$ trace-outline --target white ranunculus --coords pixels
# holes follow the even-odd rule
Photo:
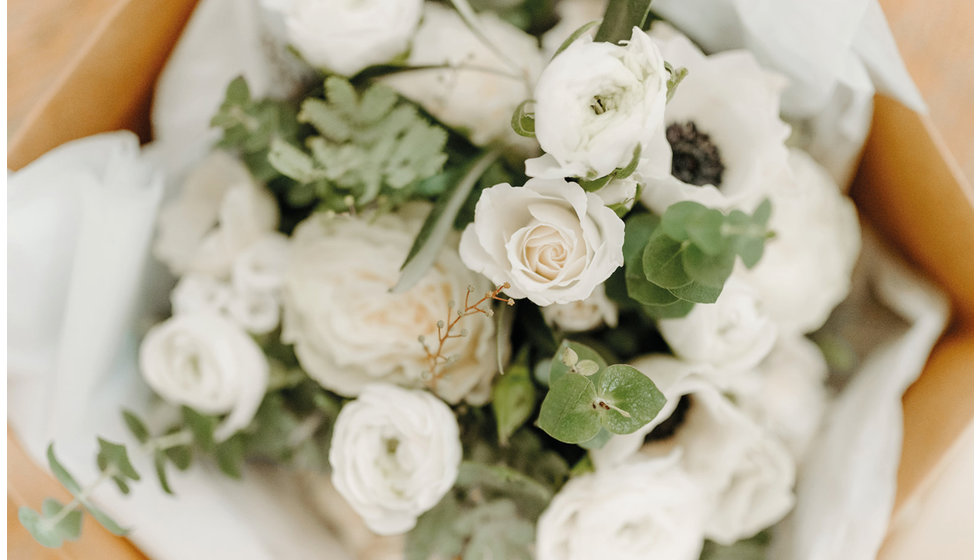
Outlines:
[[[298,226],[293,234],[283,287],[283,341],[295,345],[296,354],[303,368],[324,387],[346,396],[356,396],[368,383],[383,381],[410,387],[423,386],[423,373],[430,369],[419,336],[425,336],[430,345],[436,342],[437,322],[446,320],[451,300],[462,306],[468,285],[477,287],[469,303],[479,299],[490,285],[465,267],[458,254],[450,246],[445,247],[430,270],[410,291],[395,294],[388,291],[399,279],[399,268],[411,246],[428,208],[414,205],[376,219],[367,219],[313,215]],[[479,314],[462,318],[455,332],[469,331],[466,336],[448,339],[443,355],[456,357],[436,383],[435,393],[453,404],[464,398],[475,405],[487,402],[496,366],[494,322]]]
[[[765,296],[762,301],[764,311],[791,332],[806,333],[814,331],[824,323],[835,306],[841,302],[850,290],[851,277],[860,249],[860,226],[856,210],[851,200],[841,193],[829,174],[804,152],[795,149],[790,152],[789,162],[793,172],[793,181],[785,188],[771,190],[768,194],[772,202],[773,211],[769,226],[777,235],[767,242],[762,260],[752,269],[742,275],[744,280]]]
[[[616,436],[601,449],[592,453],[598,469],[604,470],[640,457],[660,457],[679,452],[685,469],[709,498],[709,513],[706,525],[706,537],[722,544],[731,544],[740,539],[750,537],[780,520],[794,505],[795,466],[792,455],[776,438],[768,434],[738,409],[726,396],[699,374],[696,367],[666,355],[643,357],[631,364],[652,379],[669,400],[655,420],[634,434]],[[644,438],[675,411],[685,395],[690,403],[678,428],[665,439],[644,443]]]
[[[777,325],[763,310],[764,296],[733,276],[727,281],[721,294],[715,304],[698,304],[685,318],[658,320],[658,327],[663,337],[677,356],[689,362],[709,364],[718,371],[714,381],[721,386],[727,387],[725,377],[745,371],[757,365],[771,350],[777,338]]]
[[[585,300],[563,304],[554,304],[541,308],[543,316],[547,323],[567,332],[582,332],[595,329],[605,324],[611,327],[615,327],[618,321],[618,310],[615,304],[606,296],[604,287],[600,285]]]
[[[468,267],[484,275],[497,285],[510,284],[505,292],[513,298],[527,298],[539,306],[568,303],[585,299],[623,263],[624,224],[614,211],[606,207],[600,197],[562,179],[531,179],[521,188],[502,183],[484,190],[476,206],[475,219],[464,231],[460,245],[460,255]]]
[[[731,389],[736,405],[765,430],[777,436],[792,453],[798,464],[803,459],[811,441],[819,428],[828,397],[824,382],[828,372],[828,366],[819,348],[806,337],[795,335],[781,335],[771,353],[752,371],[732,383]]]
[[[542,44],[544,52],[552,56],[571,35],[587,23],[601,21],[604,15],[606,3],[600,0],[562,0],[555,5],[555,11],[559,18],[558,23],[542,35]],[[586,32],[591,38],[599,26],[595,26]]]
[[[226,439],[250,423],[268,387],[269,367],[266,357],[253,339],[234,323],[214,313],[201,312],[176,315],[150,329],[140,347],[139,362],[142,375],[151,388],[166,401],[175,405],[185,405],[203,414],[228,414],[214,433],[218,440]]]
[[[447,65],[451,68],[396,73],[382,81],[406,97],[417,102],[441,122],[462,132],[476,144],[483,146],[495,141],[521,145],[532,145],[528,152],[536,148],[533,141],[517,135],[511,128],[511,118],[518,105],[531,97],[530,86],[540,73],[544,62],[535,38],[491,13],[478,14],[480,29],[512,63],[504,61],[471,31],[455,10],[432,2],[426,2],[422,24],[414,38],[407,63],[412,66]]]
[[[582,560],[600,558],[630,559],[661,558],[673,560],[697,560],[704,540],[705,498],[697,486],[680,466],[677,456],[661,458],[649,458],[573,478],[564,485],[538,520],[536,540],[536,560]]]
[[[311,65],[350,77],[368,66],[390,62],[407,50],[409,42],[416,30],[422,13],[423,0],[262,0],[267,8],[282,13],[289,41]]]
[[[225,314],[232,296],[232,291],[227,282],[206,274],[192,273],[184,276],[179,280],[170,295],[173,315],[181,315],[191,313],[208,312],[220,314]]]
[[[276,228],[279,218],[278,207],[271,193],[255,183],[246,167],[234,157],[220,151],[214,151],[192,171],[176,198],[170,201],[161,211],[158,223],[158,234],[153,254],[168,266],[175,275],[197,272],[222,277],[229,275],[233,262],[239,253]]]
[[[763,69],[748,51],[728,51],[706,56],[685,37],[666,24],[658,23],[651,33],[663,56],[676,67],[686,67],[689,73],[679,85],[666,109],[662,128],[648,152],[667,157],[641,169],[647,176],[641,198],[644,204],[660,214],[673,203],[683,200],[693,200],[712,207],[753,210],[765,195],[763,189],[770,184],[780,185],[788,181],[788,155],[785,143],[791,129],[779,117],[779,100],[785,79]],[[711,156],[711,145],[717,151]],[[721,171],[716,164],[720,159]]]
[[[418,516],[433,507],[451,488],[457,476],[462,453],[457,422],[452,410],[444,403],[427,392],[404,389],[386,384],[375,384],[365,387],[358,399],[343,406],[335,424],[328,459],[333,470],[331,479],[337,490],[363,519],[372,531],[384,535],[404,533],[414,527]]]
[[[231,281],[237,290],[252,292],[277,292],[281,287],[287,261],[289,245],[289,237],[276,231],[268,234],[254,243],[239,254],[232,266]]]
[[[534,91],[535,134],[546,155],[526,161],[526,173],[532,177],[554,178],[574,176],[593,180],[630,164],[638,144],[644,152],[661,129],[666,99],[668,74],[664,65],[664,60],[651,38],[635,27],[631,38],[624,46],[592,41],[587,37],[580,38],[552,60],[544,69]]]

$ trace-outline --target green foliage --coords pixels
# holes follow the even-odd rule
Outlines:
[[[653,382],[634,368],[624,365],[607,365],[598,353],[583,345],[564,341],[552,361],[550,388],[541,405],[538,424],[549,435],[562,442],[578,444],[592,448],[601,446],[609,438],[602,430],[618,434],[632,433],[651,421],[665,404],[666,399]]]
[[[453,187],[443,193],[431,210],[415,239],[406,258],[401,267],[401,274],[398,281],[392,291],[396,293],[407,291],[421,279],[438,257],[446,242],[458,213],[481,177],[498,157],[498,153],[491,151],[483,154],[471,162],[466,172]]]
[[[737,210],[726,214],[691,201],[680,202],[669,207],[660,221],[642,214],[627,219],[624,249],[626,292],[631,299],[640,304],[647,314],[658,319],[683,317],[698,303],[714,303],[722,292],[725,282],[732,273],[737,257],[750,269],[761,259],[766,239],[770,237],[767,224],[771,211],[770,202],[763,201],[751,216]]]
[[[478,487],[484,492],[495,493],[509,498],[522,505],[522,511],[534,517],[542,513],[550,502],[554,492],[545,485],[513,468],[503,465],[492,465],[471,461],[462,461],[456,483],[457,486],[470,489]]]
[[[144,423],[133,412],[123,409],[122,414],[125,422],[129,430],[140,443],[145,443],[150,439],[150,434]]]
[[[685,79],[688,74],[688,70],[683,67],[675,69],[670,63],[665,61],[665,69],[668,71],[669,75],[667,83],[667,101],[669,102],[674,95],[679,84]]]
[[[112,478],[124,495],[129,493],[128,481],[140,481],[140,476],[131,463],[125,446],[98,438],[99,450],[97,457],[97,463],[100,470],[113,472]]]
[[[120,536],[127,534],[127,531],[101,510],[92,504],[88,497],[87,491],[83,490],[76,480],[60,462],[54,452],[53,445],[49,445],[47,452],[47,458],[50,469],[57,480],[74,496],[75,500],[85,508],[93,518],[109,531]],[[28,515],[29,521],[32,516]]]
[[[535,137],[534,113],[528,110],[529,105],[533,105],[533,100],[525,100],[514,111],[511,122],[512,129],[520,136],[531,137]]]
[[[635,148],[630,161],[626,166],[616,169],[611,173],[604,176],[593,179],[578,178],[578,184],[587,192],[595,192],[600,190],[614,180],[619,179],[625,179],[631,176],[636,170],[638,166],[642,151],[642,147],[639,143]]]
[[[407,200],[423,180],[439,172],[447,159],[445,148],[448,135],[444,128],[431,124],[412,104],[401,102],[394,90],[376,83],[359,93],[351,83],[333,75],[325,79],[325,99],[309,97],[302,102],[297,118],[299,123],[311,125],[317,133],[305,139],[305,151],[288,138],[276,138],[270,144],[269,161],[275,169],[296,182],[290,189],[287,200],[298,206],[318,202],[321,209],[344,211],[349,209],[351,196],[357,208],[376,202],[383,195],[390,205]]]
[[[705,541],[699,560],[766,560],[771,537],[769,531],[764,531],[753,537],[739,541],[729,546],[724,546],[709,540]]]
[[[528,352],[524,350],[507,369],[502,377],[497,380],[493,388],[492,405],[497,427],[498,439],[501,445],[505,445],[512,434],[531,417],[535,404],[535,387],[530,375],[530,371],[527,361]]]
[[[651,0],[610,0],[602,21],[596,34],[595,40],[601,42],[608,42],[616,44],[620,41],[629,39],[634,26],[642,27],[650,11]]]
[[[270,181],[279,174],[268,162],[269,149],[274,141],[281,140],[296,142],[301,132],[301,127],[298,121],[296,108],[291,102],[267,99],[259,100],[252,99],[246,80],[240,76],[227,86],[225,98],[216,114],[212,117],[211,125],[221,129],[222,137],[218,143],[219,147],[239,152],[252,173],[259,181]]]
[[[72,541],[77,540],[81,533],[82,511],[73,510],[66,514],[62,514],[64,506],[55,499],[49,498],[43,502],[41,513],[25,506],[20,508],[18,512],[19,521],[30,533],[38,543],[46,547],[55,548],[60,547],[64,540]]]

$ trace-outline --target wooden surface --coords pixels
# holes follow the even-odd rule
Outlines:
[[[873,214],[876,225],[896,236],[905,255],[928,270],[953,294],[961,327],[946,338],[933,355],[922,379],[906,394],[906,449],[899,476],[899,501],[906,502],[926,474],[935,468],[941,453],[965,423],[972,422],[972,402],[963,394],[972,395],[972,308],[973,236],[962,234],[965,229],[972,231],[973,209],[962,194],[972,189],[973,159],[973,4],[968,0],[952,0],[936,3],[920,0],[880,0],[911,72],[931,108],[931,123],[891,110],[875,126],[890,127],[889,138],[921,138],[922,130],[939,141],[924,152],[911,145],[912,152],[892,161],[888,146],[868,146],[877,155],[865,161],[859,178],[885,187],[878,174],[892,173],[892,187],[918,179],[935,181],[935,185],[899,189],[895,205]],[[194,0],[9,0],[8,17],[8,167],[16,169],[60,142],[108,129],[128,127],[146,135],[146,114],[153,81]],[[113,537],[89,520],[83,540],[55,552],[37,546],[16,522],[15,503],[39,504],[46,495],[60,495],[58,485],[37,470],[12,439],[8,446],[8,557],[13,558],[141,558],[125,540]],[[866,210],[880,205],[879,192],[858,186],[854,194]],[[926,228],[915,229],[916,216],[925,208],[941,217]],[[938,177],[914,171],[934,168],[937,161],[945,168]],[[927,162],[908,165],[908,158],[926,157]]]

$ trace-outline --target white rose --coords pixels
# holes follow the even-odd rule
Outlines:
[[[152,389],[166,401],[175,405],[185,405],[204,414],[228,414],[215,431],[215,439],[224,440],[248,425],[252,419],[265,393],[268,382],[269,368],[266,357],[253,339],[232,322],[218,315],[210,313],[191,313],[172,317],[150,329],[140,346],[139,359],[141,373]]]
[[[251,292],[277,292],[281,287],[288,256],[289,240],[284,234],[273,232],[263,237],[239,254],[233,265],[231,277],[233,286],[239,290]]]
[[[669,400],[656,419],[640,431],[624,436],[616,436],[601,449],[592,452],[596,465],[601,470],[641,457],[662,457],[680,451],[684,468],[709,497],[709,511],[705,536],[721,544],[731,544],[738,540],[752,536],[780,520],[794,505],[795,464],[789,451],[776,439],[764,431],[744,414],[715,387],[696,373],[697,369],[670,356],[647,356],[631,364],[652,379]],[[644,443],[644,438],[675,412],[686,395],[687,403],[679,427],[665,439]]]
[[[563,304],[554,304],[541,308],[544,319],[549,324],[567,332],[582,332],[595,329],[604,324],[612,327],[616,326],[618,319],[618,311],[616,305],[606,296],[604,287],[600,285],[585,300]]]
[[[224,314],[232,296],[232,291],[228,283],[209,275],[196,273],[191,273],[182,277],[174,288],[170,295],[173,315],[181,315],[192,313],[206,312]]]
[[[368,66],[389,62],[406,51],[410,40],[418,25],[422,11],[422,0],[264,0],[265,7],[283,14],[289,40],[311,65],[350,77]]]
[[[705,500],[699,489],[680,467],[675,457],[645,459],[606,470],[574,477],[564,485],[538,520],[536,540],[536,560],[590,560],[598,558],[625,559],[661,558],[673,560],[697,560],[704,540]]]
[[[216,150],[208,156],[192,171],[175,199],[170,201],[161,211],[158,223],[158,234],[153,254],[166,264],[175,275],[197,272],[223,277],[228,275],[235,259],[240,252],[277,227],[279,216],[276,201],[269,192],[255,183],[246,167],[234,157]]]
[[[451,68],[404,72],[391,75],[382,81],[406,97],[420,104],[439,121],[462,132],[476,144],[483,146],[495,141],[503,141],[509,144],[528,144],[534,149],[534,141],[517,135],[511,128],[511,117],[519,104],[532,96],[528,86],[540,73],[544,62],[535,38],[491,13],[478,14],[480,29],[518,69],[504,61],[471,31],[454,9],[427,1],[422,23],[414,39],[407,63],[414,66],[447,65]]]
[[[457,422],[451,408],[428,392],[408,390],[385,384],[374,384],[365,388],[357,399],[343,407],[335,423],[329,454],[333,483],[337,490],[363,519],[372,531],[385,535],[404,533],[414,527],[418,516],[433,507],[451,488],[456,478],[462,455]]]
[[[593,193],[587,193],[576,184],[559,179],[530,179],[523,188],[501,183],[483,191],[476,207],[474,222],[465,228],[460,245],[460,255],[467,266],[491,279],[497,285],[510,283],[506,293],[515,298],[527,298],[539,306],[574,302],[585,299],[623,263],[624,223]]]
[[[593,41],[587,37],[577,40],[548,64],[542,73],[534,91],[535,134],[546,155],[526,162],[527,176],[554,178],[571,176],[595,179],[629,164],[638,145],[645,150],[660,129],[663,121],[668,77],[663,58],[651,39],[635,27],[631,38],[625,46]]]
[[[398,213],[367,219],[315,215],[301,223],[293,233],[283,289],[283,340],[293,345],[302,368],[326,388],[346,396],[355,396],[371,382],[384,381],[404,386],[420,387],[429,365],[418,336],[424,335],[431,346],[435,342],[438,321],[446,321],[451,300],[462,306],[468,285],[478,288],[469,303],[480,298],[490,285],[464,266],[457,253],[447,245],[429,271],[411,290],[397,295],[388,291],[399,279],[399,269],[424,218],[427,206],[408,206]],[[457,357],[436,381],[435,393],[453,404],[464,398],[475,405],[487,402],[496,367],[495,323],[480,314],[462,318],[455,332],[469,331],[466,336],[448,339],[443,355]]]
[[[722,387],[726,386],[725,378],[745,371],[757,365],[771,350],[777,338],[777,326],[762,309],[764,297],[733,276],[727,281],[721,294],[715,304],[698,304],[686,317],[658,321],[658,327],[663,337],[677,356],[689,362],[709,364],[717,370],[712,379]]]
[[[648,152],[653,155],[651,165],[639,169],[645,172],[645,187],[641,196],[643,203],[658,213],[663,213],[671,204],[684,200],[693,200],[712,207],[753,210],[765,195],[763,188],[771,184],[779,185],[789,180],[786,142],[791,128],[779,117],[779,100],[785,81],[782,77],[763,69],[748,51],[728,51],[706,56],[685,37],[666,24],[658,23],[651,32],[662,54],[675,68],[685,67],[689,74],[679,85],[666,109],[661,130]]]
[[[742,276],[744,280],[765,296],[762,301],[764,311],[790,332],[805,333],[814,331],[824,323],[833,309],[850,291],[851,277],[860,249],[860,226],[856,210],[850,199],[843,195],[828,173],[804,152],[793,149],[789,159],[794,181],[785,188],[771,190],[768,194],[772,202],[773,213],[768,227],[776,232],[775,238],[767,242],[762,260]]]
[[[777,436],[792,453],[798,464],[803,458],[820,425],[826,405],[828,396],[824,383],[828,373],[828,366],[819,348],[806,337],[795,335],[782,335],[778,340],[771,353],[753,370],[733,383],[730,390],[734,396],[736,405],[765,430]]]

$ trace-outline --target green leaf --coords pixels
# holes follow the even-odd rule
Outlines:
[[[648,377],[631,366],[623,365],[612,365],[601,372],[598,379],[598,394],[602,425],[611,432],[617,434],[630,434],[641,428],[654,419],[666,402],[665,396]]]
[[[688,69],[683,67],[675,69],[672,65],[665,61],[665,67],[669,73],[669,77],[667,83],[667,103],[671,100],[681,82],[685,79],[688,74]]]
[[[446,192],[432,208],[401,267],[401,275],[395,286],[390,290],[394,293],[403,293],[415,285],[424,275],[435,261],[441,251],[450,232],[456,215],[481,176],[499,155],[496,151],[485,153],[473,162],[466,173],[452,189]]]
[[[71,512],[66,515],[53,526],[48,521],[60,513],[63,508],[62,504],[54,499],[48,498],[43,501],[41,514],[28,507],[21,507],[18,512],[19,521],[29,532],[38,543],[46,547],[53,548],[59,548],[65,540],[72,541],[77,540],[81,534],[82,512],[77,510]]]
[[[623,249],[624,259],[628,261],[635,256],[642,254],[643,249],[659,226],[661,221],[659,217],[653,214],[647,213],[634,213],[625,221],[625,239]]]
[[[625,275],[627,291],[630,298],[644,305],[669,305],[677,302],[678,298],[669,291],[649,281],[643,271],[643,253],[641,252],[627,261]]]
[[[602,428],[596,436],[587,441],[579,443],[579,446],[585,449],[599,449],[602,447],[611,439],[613,434],[605,428]]]
[[[154,455],[154,465],[156,474],[161,487],[167,494],[173,495],[173,492],[169,485],[166,473],[166,466],[168,459],[166,454],[161,451],[157,451]]]
[[[277,171],[290,178],[303,183],[308,183],[317,179],[319,175],[314,167],[314,162],[306,153],[285,141],[277,138],[272,141],[268,157],[271,164]]]
[[[650,317],[657,320],[666,319],[682,318],[689,314],[696,304],[690,301],[681,300],[677,300],[673,303],[664,305],[644,305],[642,308],[645,314]]]
[[[238,434],[217,445],[215,449],[215,457],[222,472],[233,479],[241,479],[241,466],[244,460],[244,444],[242,435]]]
[[[680,287],[690,283],[691,279],[683,268],[682,254],[687,246],[686,242],[678,242],[662,232],[653,236],[643,251],[642,260],[642,269],[647,280],[663,288],[670,289]]]
[[[201,414],[189,407],[183,406],[181,410],[184,424],[191,430],[194,440],[201,449],[206,452],[212,451],[215,447],[214,432],[219,420],[215,417]]]
[[[522,102],[515,110],[512,116],[511,126],[515,133],[521,136],[534,138],[535,134],[534,113],[527,110],[528,105],[533,105],[533,100],[529,99]]]
[[[496,422],[499,442],[503,445],[507,443],[509,437],[530,418],[535,406],[535,388],[530,376],[530,371],[525,361],[521,360],[511,365],[503,376],[497,380],[493,388],[492,405]]]
[[[772,208],[771,201],[767,198],[761,202],[752,215],[752,222],[765,229],[771,216]]]
[[[588,378],[574,374],[567,374],[551,382],[550,388],[541,405],[538,423],[543,430],[555,439],[567,443],[580,443],[592,439],[601,430],[601,421],[595,403],[597,394],[595,386]]]
[[[167,458],[181,471],[188,469],[191,464],[193,452],[190,446],[177,446],[166,449],[164,452]]]
[[[46,454],[50,469],[57,480],[73,495],[77,496],[81,491],[81,487],[74,478],[58,460],[54,452],[53,443],[48,446]]]
[[[631,176],[637,169],[642,153],[642,145],[638,143],[635,148],[631,159],[627,166],[618,169],[613,172],[613,177],[616,179],[625,179]]]
[[[726,248],[722,232],[724,217],[720,211],[712,209],[706,209],[707,211],[698,213],[690,218],[684,226],[691,242],[707,254],[715,255],[721,252]]]
[[[552,60],[565,50],[580,37],[587,32],[601,23],[601,20],[594,20],[596,21],[591,21],[579,27],[567,38],[561,44],[552,57]]]
[[[583,178],[579,178],[578,181],[579,185],[587,192],[595,192],[601,189],[610,183],[614,179],[614,174],[610,173],[610,174],[591,180],[587,180]]]
[[[135,436],[140,443],[145,443],[149,440],[150,436],[149,432],[144,423],[132,412],[124,409],[122,412],[123,417],[126,424],[131,433]]]
[[[669,206],[663,216],[661,223],[662,231],[672,239],[679,242],[684,241],[689,239],[687,228],[689,222],[700,215],[705,213],[709,210],[701,204],[691,201],[682,201]]]
[[[573,477],[584,475],[590,473],[595,472],[595,466],[592,461],[590,454],[585,454],[571,469],[569,475]],[[605,430],[599,434],[604,433],[608,434],[611,438],[611,433]]]
[[[451,491],[434,507],[420,516],[414,528],[407,533],[404,548],[405,560],[430,560],[434,558],[456,558],[462,554],[465,536],[451,529],[453,525],[462,513]]]
[[[717,287],[709,286],[693,281],[688,284],[677,288],[673,288],[668,291],[680,299],[690,302],[710,304],[715,303],[722,292],[722,287]]]
[[[574,374],[578,375],[582,373],[566,364],[562,359],[570,349],[574,353],[578,361],[588,361],[593,362],[601,369],[605,368],[607,364],[605,360],[594,350],[586,345],[571,341],[566,339],[562,341],[551,362],[549,379],[549,383],[552,383],[559,378],[567,374]]]
[[[241,105],[248,103],[251,99],[251,96],[247,82],[243,76],[238,76],[230,82],[226,89],[226,102]]]
[[[486,560],[490,559],[531,560],[531,550],[535,534],[534,523],[522,516],[515,503],[507,500],[497,500],[481,504],[462,514],[455,523],[456,529],[469,537],[461,560]]]
[[[682,259],[684,270],[694,281],[705,286],[721,288],[733,271],[735,260],[735,254],[731,251],[725,251],[715,255],[709,255],[694,245],[690,245],[683,252]]]
[[[621,41],[628,40],[631,36],[633,27],[642,26],[650,10],[651,0],[610,0],[601,23],[595,37],[596,42],[608,42],[617,44]]]
[[[516,319],[516,305],[510,305],[501,303],[498,307],[494,314],[495,324],[495,343],[496,357],[498,372],[503,375],[505,373],[504,366],[510,352],[510,341],[514,323]]]
[[[751,269],[760,262],[764,254],[765,239],[744,237],[737,237],[733,243],[733,248],[747,268]]]
[[[323,136],[334,142],[344,142],[350,139],[353,133],[351,124],[348,120],[349,115],[344,115],[325,101],[314,98],[308,98],[303,101],[297,119],[301,122],[310,124]]]
[[[124,528],[115,521],[107,514],[88,501],[84,501],[83,504],[87,512],[101,525],[107,530],[112,533],[119,536],[125,536],[129,533],[128,529]]]
[[[499,492],[509,496],[521,498],[521,503],[533,508],[535,515],[545,509],[553,496],[553,492],[541,483],[519,471],[504,465],[492,465],[471,461],[463,460],[460,465],[456,485],[462,488],[471,488],[477,486]]]
[[[133,466],[129,459],[126,447],[123,445],[108,441],[102,438],[97,438],[99,446],[99,451],[97,457],[97,463],[100,470],[104,471],[110,468],[114,468],[122,477],[136,481],[140,480],[140,476]],[[129,493],[125,489],[123,493]]]

